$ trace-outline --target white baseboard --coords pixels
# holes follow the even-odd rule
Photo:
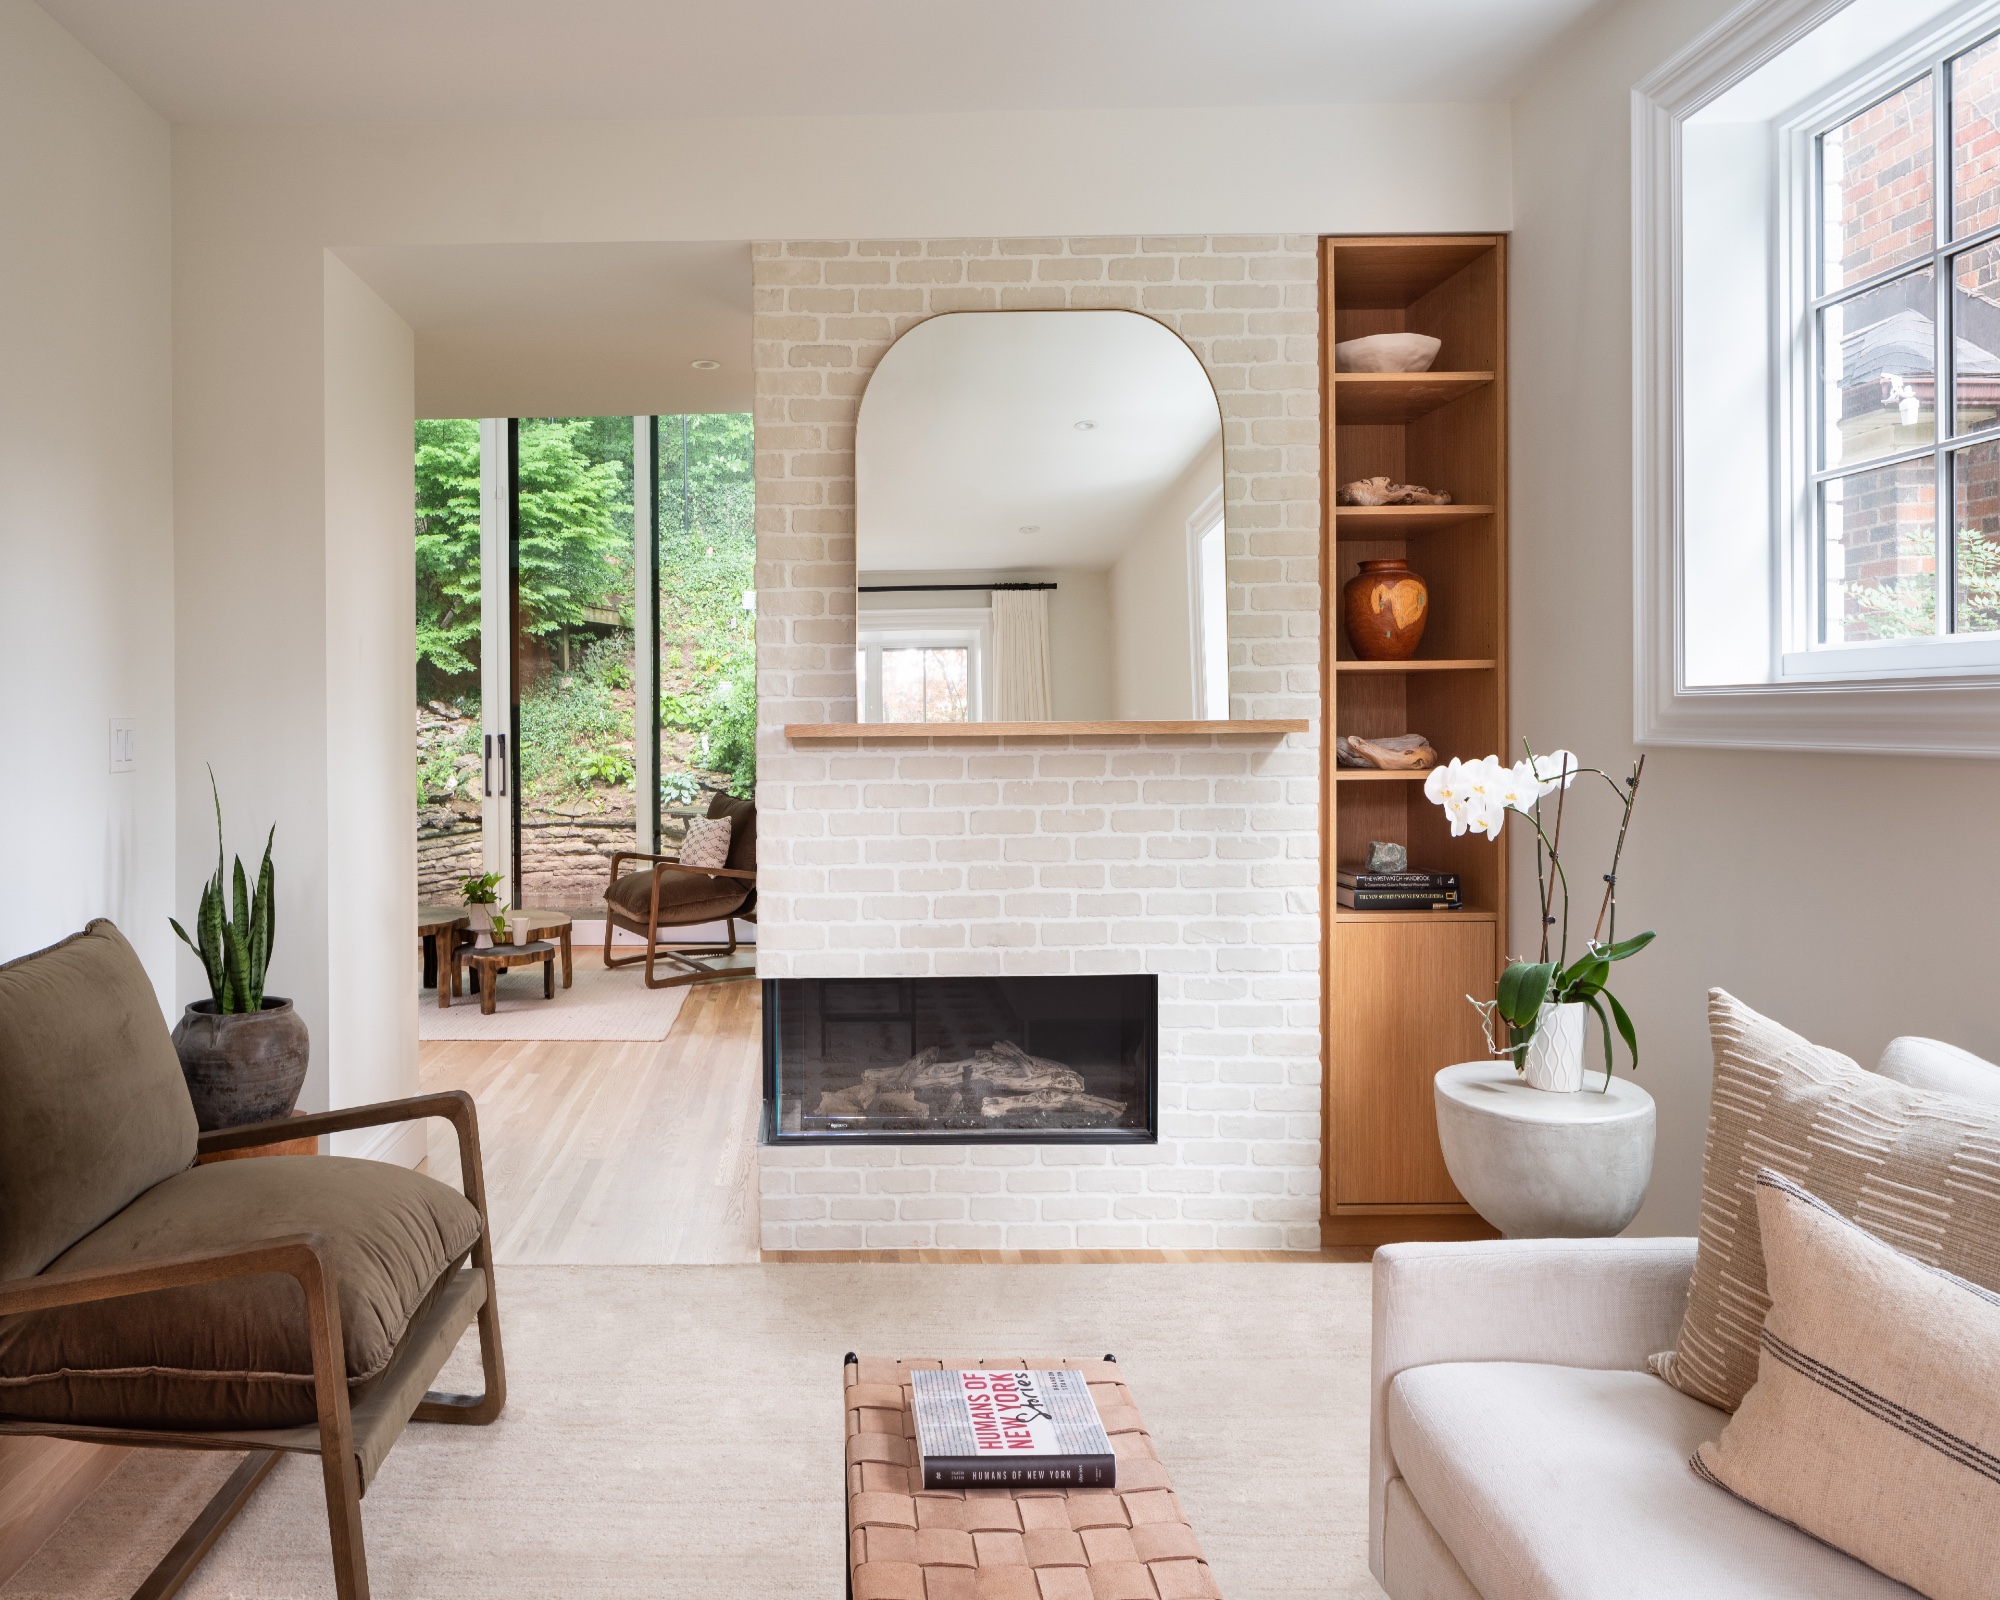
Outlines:
[[[428,1145],[425,1122],[421,1120],[336,1133],[329,1136],[329,1153],[352,1158],[382,1161],[414,1169],[426,1158]]]

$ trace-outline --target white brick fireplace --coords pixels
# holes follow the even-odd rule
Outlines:
[[[775,242],[754,247],[758,533],[760,972],[769,978],[1154,972],[1160,979],[1160,1142],[1142,1146],[767,1147],[761,1151],[761,1243],[769,1250],[888,1248],[1314,1248],[1318,1242],[1320,1158],[1317,791],[1319,752],[1319,422],[1315,245],[1310,236]],[[790,743],[784,724],[854,721],[853,437],[860,391],[892,339],[924,317],[952,310],[1067,307],[1140,310],[1177,332],[1203,361],[1220,397],[1225,430],[1233,711],[1239,717],[1311,719],[1312,732],[1280,738],[1223,735]]]

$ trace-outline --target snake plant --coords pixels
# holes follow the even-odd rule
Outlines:
[[[232,904],[225,904],[222,822],[219,794],[211,767],[210,772],[218,832],[218,862],[216,872],[203,890],[197,913],[197,938],[192,938],[176,919],[168,919],[175,932],[201,959],[218,1013],[250,1013],[262,1009],[266,975],[274,937],[274,878],[271,854],[276,825],[269,831],[254,896],[247,891],[246,876],[240,855],[235,861],[231,886]]]

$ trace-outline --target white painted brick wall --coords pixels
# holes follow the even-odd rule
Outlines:
[[[1317,793],[1319,750],[1319,426],[1315,239],[1275,236],[774,242],[753,246],[757,435],[761,975],[783,977],[1155,973],[1161,977],[1161,1138],[1157,1147],[795,1147],[760,1151],[764,1248],[1316,1248],[1320,1154]],[[1276,741],[1221,736],[1009,739],[990,743],[790,744],[783,724],[854,721],[853,437],[866,377],[896,336],[927,316],[956,309],[1127,308],[1155,317],[1190,343],[1216,385],[1224,421],[1234,715],[1310,718],[1313,732]]]

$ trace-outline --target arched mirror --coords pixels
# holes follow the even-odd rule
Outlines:
[[[870,379],[860,407],[856,440],[857,696],[862,723],[1225,720],[1229,717],[1229,610],[1224,556],[1222,431],[1218,400],[1200,361],[1174,333],[1148,317],[1116,311],[949,312],[917,324],[889,349]]]

